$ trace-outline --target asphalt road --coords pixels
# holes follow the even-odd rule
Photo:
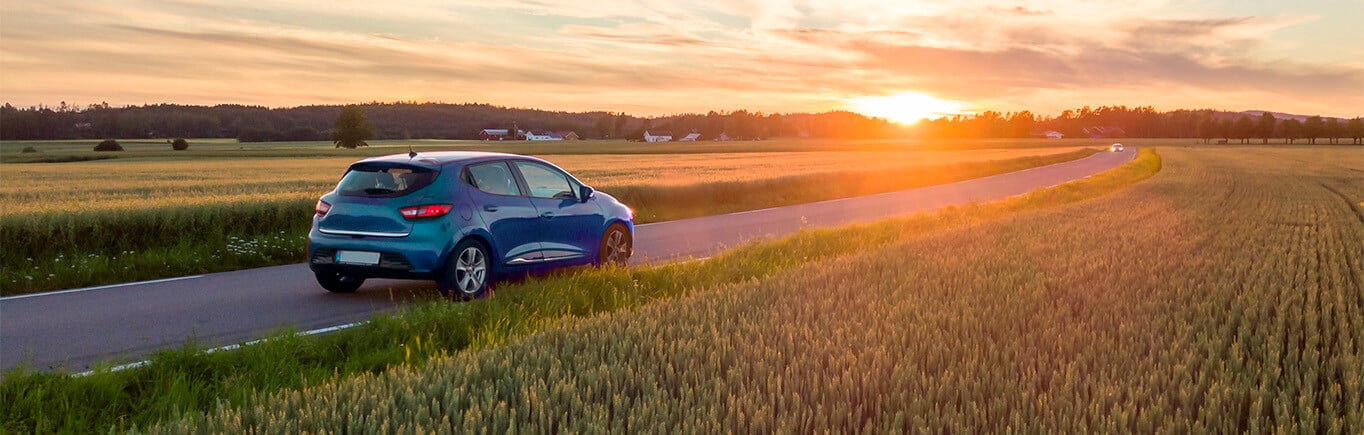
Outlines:
[[[153,351],[180,346],[189,338],[202,347],[221,346],[255,339],[286,326],[305,332],[362,321],[416,299],[429,299],[435,292],[433,284],[417,281],[371,280],[355,294],[330,294],[319,287],[305,263],[196,276],[0,298],[0,370],[22,364],[34,369],[85,370],[98,361],[121,363],[140,360]],[[934,187],[752,211],[642,225],[637,226],[635,263],[668,261],[683,258],[702,258],[755,238],[781,236],[804,228],[833,226],[932,210],[951,205],[996,200],[1092,175],[1132,160],[1135,148],[1119,153],[1104,152],[1079,160]]]

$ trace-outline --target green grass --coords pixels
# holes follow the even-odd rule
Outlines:
[[[216,201],[196,202],[195,198],[129,199],[131,206],[0,214],[0,240],[6,240],[0,264],[0,293],[5,295],[232,270],[305,261],[306,236],[317,194],[283,192],[257,195],[232,193],[229,202]],[[677,186],[621,185],[597,186],[635,208],[637,224],[901,190],[968,179],[1077,159],[1097,152],[1087,149],[1065,153],[990,161],[800,175],[745,181],[701,183]]]
[[[447,354],[425,363],[257,396],[248,407],[225,407],[152,428],[151,432],[483,432],[876,433],[1364,433],[1364,261],[1364,179],[1357,151],[1320,148],[1301,150],[1162,149],[1163,170],[1153,178],[1116,193],[1059,208],[1022,210],[987,221],[971,218],[995,205],[958,211],[950,223],[926,232],[904,227],[882,244],[871,234],[915,219],[803,235],[794,239],[839,236],[812,245],[839,253],[773,273],[587,319],[572,319],[493,348]],[[1088,189],[1082,181],[1064,190],[1079,195]]]
[[[828,230],[806,231],[792,237],[745,246],[705,261],[631,269],[582,269],[499,288],[494,298],[456,305],[440,301],[415,304],[396,316],[380,316],[365,325],[323,336],[290,339],[285,336],[237,351],[202,354],[189,349],[155,354],[147,367],[116,372],[99,372],[87,377],[70,377],[59,374],[18,371],[9,372],[0,388],[0,416],[9,432],[89,431],[145,425],[211,410],[259,409],[265,394],[340,382],[363,373],[381,373],[398,364],[421,368],[433,356],[450,354],[466,348],[484,349],[502,346],[508,339],[551,328],[572,318],[637,307],[649,302],[739,283],[760,281],[814,263],[821,263],[850,253],[863,252],[940,229],[958,227],[1017,213],[1077,201],[1115,191],[1152,176],[1160,167],[1160,159],[1152,152],[1144,150],[1136,161],[1099,175],[1002,202],[959,208],[867,225]],[[388,397],[380,393],[366,400]]]

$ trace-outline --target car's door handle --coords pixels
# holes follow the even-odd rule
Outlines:
[[[547,219],[551,219],[555,216],[553,212],[545,212],[540,214],[541,217]]]
[[[491,212],[495,212],[498,210],[498,206],[494,205],[484,205],[483,208],[486,211]]]

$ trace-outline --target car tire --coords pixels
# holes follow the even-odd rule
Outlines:
[[[365,278],[352,276],[337,272],[327,272],[319,271],[314,273],[320,286],[332,293],[353,293],[365,283]]]
[[[489,294],[493,277],[493,263],[489,248],[478,240],[466,239],[456,245],[448,257],[445,267],[437,281],[437,286],[441,293],[447,297],[458,300],[469,300],[481,298]]]
[[[625,266],[633,253],[632,238],[624,225],[617,223],[609,226],[604,233],[599,248],[597,265],[602,266]]]

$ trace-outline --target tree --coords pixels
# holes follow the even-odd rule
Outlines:
[[[1256,133],[1261,138],[1263,144],[1268,144],[1269,139],[1274,135],[1277,118],[1269,112],[1264,112],[1260,118],[1256,126]]]
[[[1316,138],[1321,137],[1323,133],[1324,125],[1323,120],[1321,116],[1313,116],[1306,119],[1302,126],[1302,135],[1305,139],[1309,140],[1309,144],[1315,144]]]
[[[1222,139],[1221,143],[1225,143],[1229,142],[1233,135],[1235,121],[1231,119],[1225,119],[1218,122],[1218,131],[1219,135]]]
[[[1008,122],[1009,130],[1008,136],[1015,138],[1025,138],[1029,137],[1036,126],[1036,120],[1034,115],[1029,111],[1025,111],[1016,112],[1011,115]]]
[[[1233,136],[1243,144],[1248,143],[1249,139],[1254,136],[1256,128],[1256,123],[1248,115],[1243,115],[1238,119],[1236,120],[1233,126]]]
[[[363,108],[357,105],[350,105],[343,108],[337,118],[334,125],[335,130],[332,135],[332,139],[337,148],[343,147],[352,149],[361,146],[368,146],[366,141],[374,137],[374,129],[367,119]]]
[[[1364,118],[1359,118],[1357,117],[1348,121],[1345,128],[1346,132],[1346,136],[1352,139],[1352,144],[1364,143]]]
[[[613,115],[608,113],[597,117],[594,126],[594,133],[593,137],[606,139],[610,137],[613,123]]]
[[[1197,124],[1196,131],[1197,137],[1201,138],[1204,144],[1208,144],[1217,134],[1218,130],[1218,122],[1210,117],[1205,117]]]
[[[173,150],[180,151],[185,150],[190,146],[187,140],[183,138],[174,138],[176,139],[166,141],[171,145]]]
[[[104,152],[111,151],[124,151],[124,149],[116,140],[112,139],[105,139],[98,144],[94,147],[94,151]]]
[[[1323,132],[1324,136],[1328,138],[1331,144],[1337,144],[1339,138],[1343,136],[1344,131],[1342,126],[1337,118],[1330,118],[1324,123]]]
[[[612,137],[617,138],[625,137],[624,132],[627,127],[627,122],[630,120],[624,111],[612,116]]]
[[[1291,118],[1281,123],[1281,135],[1285,140],[1285,144],[1292,144],[1297,138],[1301,137],[1303,127],[1301,122],[1296,119],[1291,119]]]

